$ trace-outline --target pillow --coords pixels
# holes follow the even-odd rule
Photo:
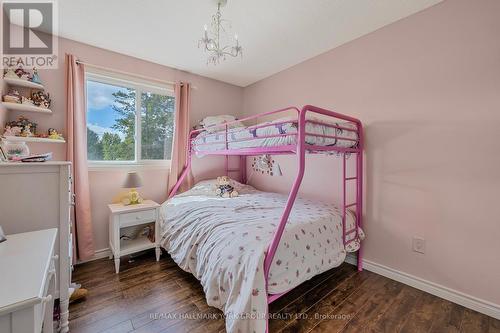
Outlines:
[[[215,189],[216,189],[217,179],[211,179],[207,180],[201,181],[196,184],[191,189],[176,196],[180,197],[183,196],[216,196]],[[235,180],[231,179],[231,184],[235,189],[237,191],[241,194],[245,194],[252,193],[258,191],[250,185],[243,184]]]
[[[224,130],[224,127],[214,127],[218,125],[222,124],[226,122],[231,122],[236,120],[235,116],[229,115],[220,115],[216,116],[209,116],[204,118],[200,123],[206,131],[211,133]],[[243,127],[244,125],[240,122],[236,122],[231,124],[230,125],[229,123],[228,128],[232,128]],[[210,128],[213,127],[215,128]]]

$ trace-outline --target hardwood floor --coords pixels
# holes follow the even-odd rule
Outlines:
[[[315,277],[271,304],[270,311],[280,317],[270,321],[270,332],[362,332],[477,332],[500,333],[500,321],[494,319],[367,271],[358,272],[354,266],[344,264],[339,267]],[[72,278],[90,291],[87,300],[70,305],[70,328],[72,333],[90,332],[95,333],[148,332],[178,332],[207,333],[224,331],[224,321],[219,317],[222,313],[206,304],[202,287],[192,275],[182,271],[165,252],[159,262],[154,261],[154,253],[150,252],[129,262],[122,260],[120,274],[115,274],[113,261],[104,259],[78,265]],[[179,319],[179,315],[190,315],[189,319]]]

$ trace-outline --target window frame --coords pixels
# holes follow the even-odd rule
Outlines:
[[[145,168],[160,169],[169,168],[171,163],[171,159],[167,160],[150,160],[141,158],[141,153],[142,135],[141,131],[142,123],[141,121],[142,93],[147,92],[175,98],[174,85],[161,85],[152,81],[144,80],[120,74],[106,72],[96,69],[86,69],[85,74],[85,91],[86,113],[88,112],[87,103],[88,94],[87,93],[87,82],[88,80],[104,84],[112,85],[120,87],[134,89],[136,93],[135,96],[135,125],[134,148],[134,153],[135,159],[130,161],[112,161],[106,160],[102,161],[86,159],[89,170],[94,171],[111,169],[116,168]],[[174,137],[175,135],[175,125],[174,127]]]

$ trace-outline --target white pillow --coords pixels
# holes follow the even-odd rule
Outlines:
[[[200,181],[189,190],[178,195],[176,197],[189,196],[216,196],[215,189],[216,189],[217,179],[212,179],[208,180]],[[241,194],[246,194],[258,191],[253,187],[249,185],[243,184],[235,180],[231,179],[231,184],[235,189],[237,191]]]
[[[206,131],[211,133],[224,130],[224,126],[216,127],[214,126],[222,124],[226,122],[231,122],[236,120],[236,117],[235,117],[231,115],[219,115],[217,116],[209,116],[204,118],[200,123]],[[236,122],[231,124],[230,125],[229,123],[228,128],[232,128],[243,127],[244,125],[240,122]]]

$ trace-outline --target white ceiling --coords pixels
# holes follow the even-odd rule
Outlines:
[[[196,46],[202,33],[204,24],[208,24],[211,16],[217,10],[214,0],[74,0],[60,0],[59,5],[59,35],[74,40],[223,81],[240,86],[246,86],[280,71],[433,5],[443,0],[229,0],[222,12],[224,17],[232,22],[231,34],[238,33],[244,52],[243,58],[231,58],[216,66],[206,64],[206,54]]]

